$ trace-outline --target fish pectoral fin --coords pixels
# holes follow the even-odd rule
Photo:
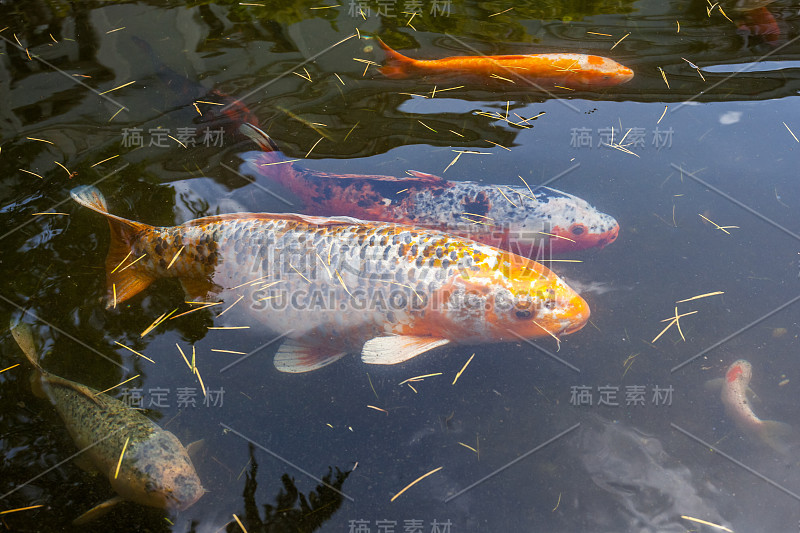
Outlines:
[[[324,348],[319,346],[306,344],[293,339],[289,339],[282,344],[276,354],[274,360],[274,365],[279,371],[287,373],[301,373],[308,372],[319,369],[332,363],[340,359],[346,355],[346,352],[332,354]]]
[[[185,448],[187,453],[192,460],[196,459],[201,451],[205,448],[205,439],[199,439],[188,444]]]
[[[116,505],[125,499],[120,496],[116,496],[106,501],[101,503],[87,511],[73,521],[73,525],[83,525],[91,522],[101,517],[107,513]]]
[[[208,298],[210,294],[217,294],[223,289],[212,282],[205,279],[189,278],[184,278],[180,280],[185,293],[190,297],[196,299],[203,299]]]
[[[243,123],[239,128],[240,133],[241,133],[250,139],[260,147],[263,152],[275,152],[279,151],[278,147],[270,137],[263,131],[255,125],[248,123]]]
[[[362,361],[368,364],[381,364],[388,365],[401,363],[430,350],[449,343],[448,339],[429,337],[401,336],[375,337],[365,343],[362,352]]]

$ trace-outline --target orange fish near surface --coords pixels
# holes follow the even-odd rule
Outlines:
[[[634,75],[632,70],[611,59],[599,56],[570,53],[557,53],[522,55],[484,56],[456,56],[433,60],[418,60],[407,57],[395,51],[376,37],[377,42],[387,54],[387,63],[378,70],[387,77],[399,79],[421,76],[432,76],[438,78],[449,78],[455,81],[495,85],[502,83],[508,86],[510,81],[527,89],[529,84],[545,89],[550,89],[557,85],[573,89],[588,89],[619,85],[630,81]]]
[[[275,366],[283,372],[306,372],[327,365],[349,353],[360,352],[363,361],[373,364],[396,364],[448,343],[467,344],[499,342],[569,334],[582,328],[590,317],[587,303],[562,280],[540,263],[499,249],[437,231],[381,222],[367,222],[345,217],[324,218],[289,214],[243,213],[205,217],[171,227],[155,227],[111,215],[99,190],[85,185],[70,192],[78,203],[106,216],[111,228],[111,241],[106,262],[109,299],[118,304],[141,291],[158,278],[179,278],[190,297],[213,297],[234,303],[246,299],[224,316],[228,320],[254,322],[261,331],[287,337],[275,356]]]

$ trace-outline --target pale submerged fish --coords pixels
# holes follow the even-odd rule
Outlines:
[[[205,492],[186,450],[174,434],[163,429],[144,415],[112,397],[80,384],[48,373],[39,364],[31,331],[27,325],[19,324],[11,327],[12,335],[38,373],[33,392],[48,399],[55,407],[78,449],[83,450],[76,460],[82,468],[107,476],[112,486],[118,495],[84,513],[73,522],[77,525],[84,524],[101,516],[118,503],[125,500],[148,506],[174,511],[185,510],[196,502]]]

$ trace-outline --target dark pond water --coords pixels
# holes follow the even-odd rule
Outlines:
[[[193,460],[207,493],[194,507],[174,515],[126,502],[89,527],[101,531],[238,531],[234,513],[249,531],[407,532],[482,531],[720,531],[680,515],[741,531],[792,532],[800,522],[800,469],[797,434],[784,435],[779,453],[736,426],[706,382],[721,377],[736,358],[752,362],[755,413],[800,429],[799,393],[800,185],[798,181],[800,58],[798,6],[786,0],[747,6],[690,1],[588,2],[273,2],[3,2],[0,6],[0,95],[0,325],[21,318],[32,325],[48,371],[101,390],[136,376],[108,393],[122,399],[141,394],[145,413],[187,443],[204,440]],[[410,169],[442,175],[458,149],[491,153],[463,155],[446,173],[447,178],[495,184],[544,183],[579,196],[620,221],[620,237],[608,247],[569,254],[551,267],[584,295],[592,310],[591,324],[562,340],[557,361],[528,343],[443,347],[398,366],[367,366],[354,355],[310,374],[282,374],[271,361],[278,344],[267,333],[211,330],[213,314],[199,311],[140,335],[160,314],[188,307],[179,283],[162,280],[116,309],[105,309],[105,257],[110,239],[105,221],[68,199],[76,185],[97,184],[115,214],[154,225],[175,225],[199,216],[236,211],[291,212],[269,182],[236,174],[252,144],[227,130],[218,139],[202,139],[209,115],[219,93],[239,97],[286,155],[305,167],[333,173],[402,175]],[[68,460],[75,447],[51,405],[31,393],[28,364],[5,328],[0,356],[0,372],[0,511],[42,505],[35,509],[0,515],[4,526],[15,531],[73,531],[72,519],[113,494],[106,476],[90,476]],[[411,57],[559,52],[592,53],[612,58],[634,70],[634,80],[618,87],[548,94],[515,88],[457,89],[430,96],[435,82],[420,79],[390,80],[355,57],[381,63],[385,57],[372,41],[350,38],[355,33],[380,37]],[[175,346],[195,348],[205,386],[216,395],[205,401]],[[525,129],[475,112],[507,112],[537,118]],[[644,405],[625,405],[631,386],[645,391]],[[681,322],[652,343],[674,313],[690,313]],[[184,148],[162,134],[193,136],[196,145]],[[587,387],[592,406],[575,402],[574,387]],[[392,502],[392,497],[416,478],[441,467]],[[599,405],[604,390],[616,391],[616,405]],[[615,144],[629,131],[624,150],[607,147],[613,127]],[[258,352],[245,360],[212,349]],[[439,373],[411,386],[399,384],[410,377]],[[141,128],[143,147],[129,142],[132,129]],[[542,338],[535,344],[553,354],[556,342]],[[150,364],[116,343],[129,346],[155,360]],[[667,404],[654,396],[657,388],[671,391]],[[718,291],[722,294],[676,304],[678,300]],[[454,386],[452,380],[474,352],[475,356]]]

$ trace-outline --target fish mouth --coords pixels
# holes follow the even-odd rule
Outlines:
[[[568,316],[565,317],[569,324],[562,331],[562,335],[567,335],[578,331],[586,325],[590,316],[590,310],[588,305],[584,299],[576,293],[570,302]]]

